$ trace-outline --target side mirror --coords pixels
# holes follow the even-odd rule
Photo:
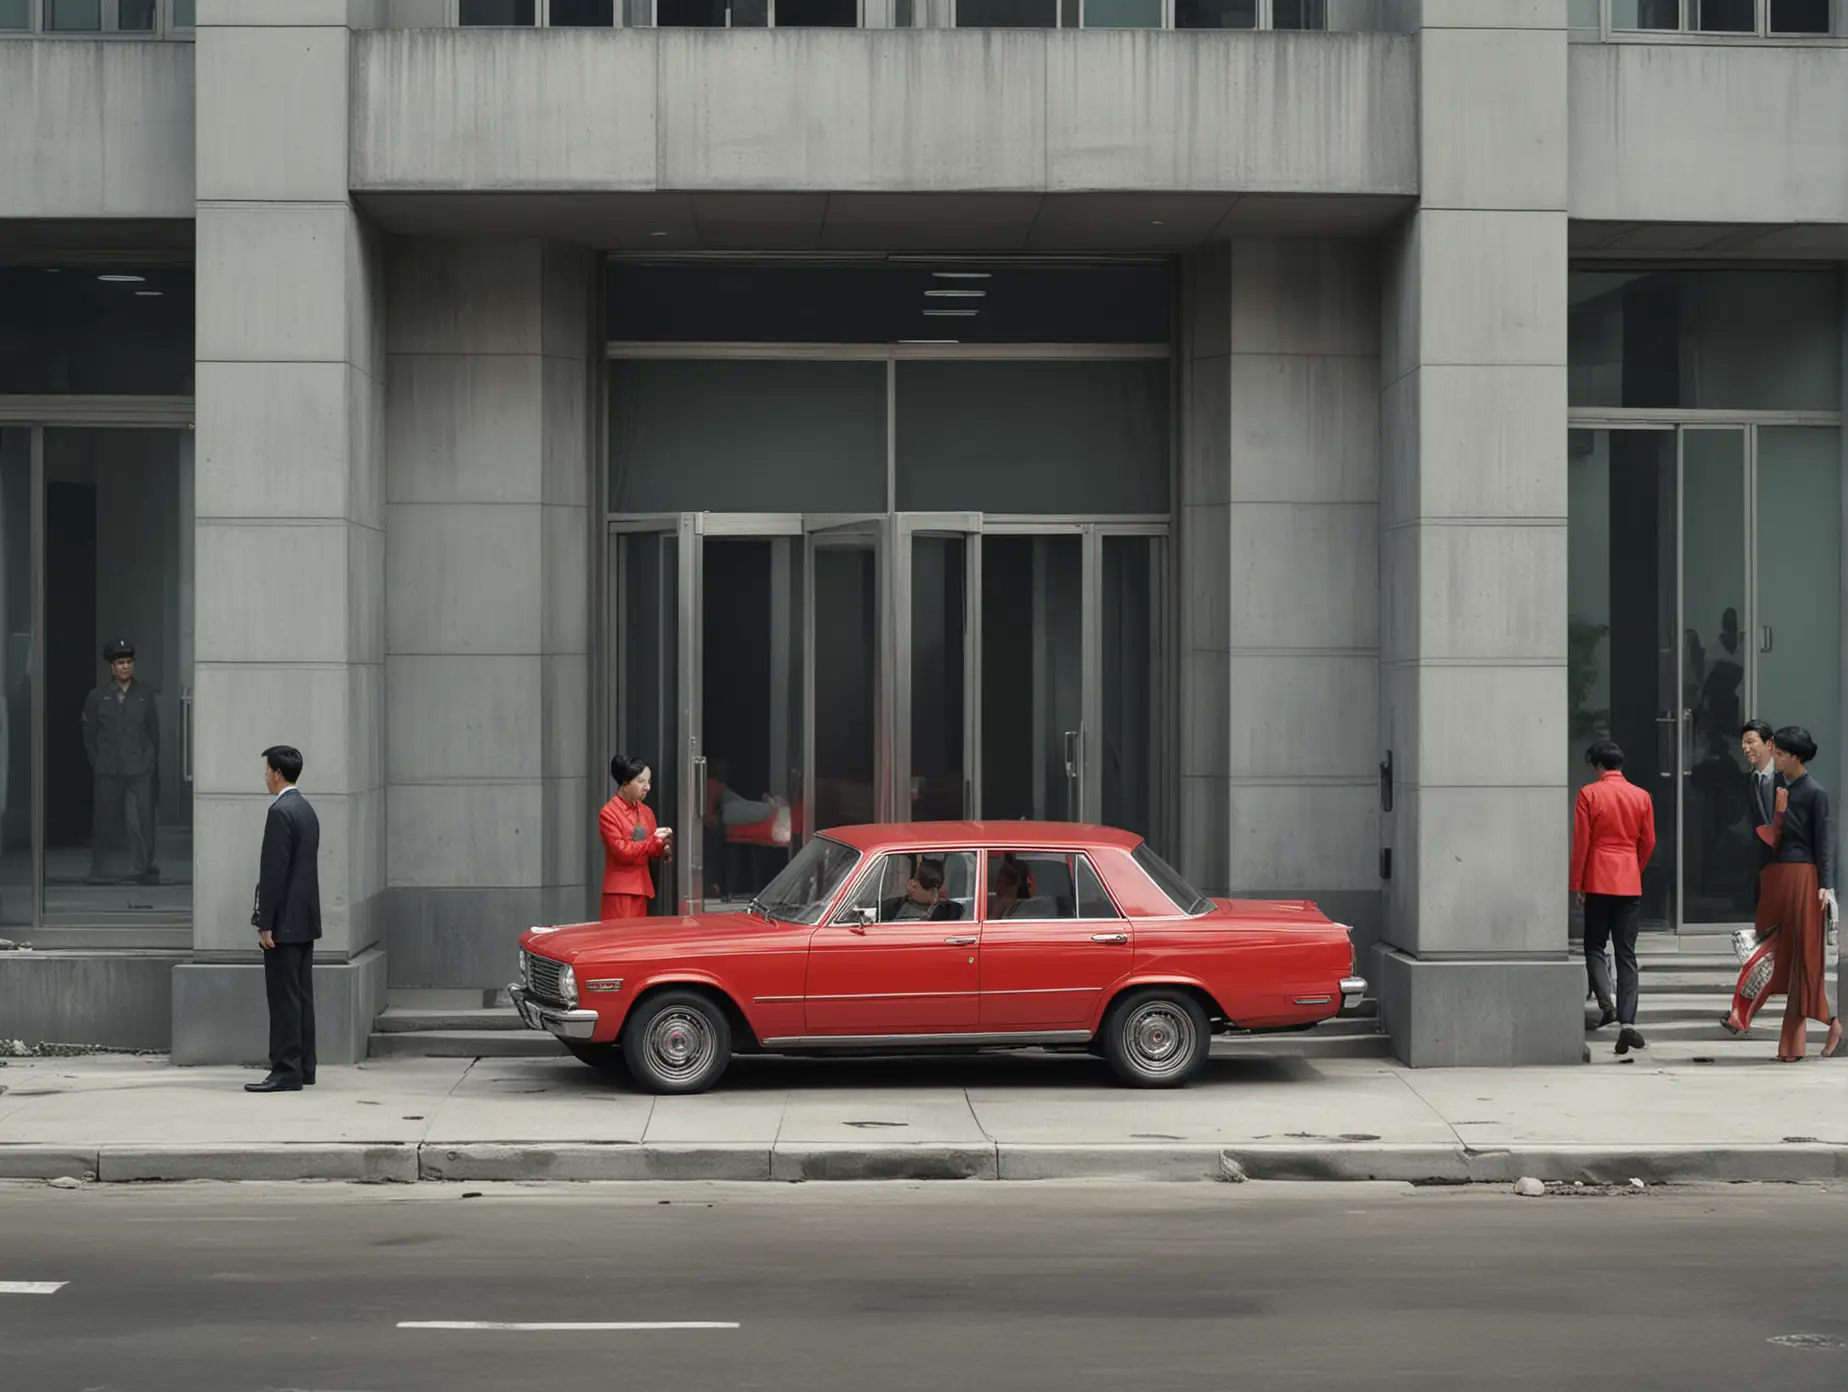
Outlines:
[[[863,934],[867,928],[878,921],[878,906],[854,905],[846,908],[839,913],[834,921],[839,926],[843,926],[857,934]]]

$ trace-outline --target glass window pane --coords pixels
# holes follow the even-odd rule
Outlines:
[[[1079,857],[1076,866],[1078,916],[1083,919],[1108,919],[1120,917],[1088,858]]]
[[[612,27],[615,19],[616,0],[552,0],[548,20],[553,27]]]
[[[118,10],[117,27],[119,31],[132,32],[152,32],[155,28],[157,0],[118,0]]]
[[[1611,22],[1613,30],[1678,30],[1680,26],[1679,0],[1611,0]]]
[[[190,431],[144,429],[47,429],[44,433],[45,503],[45,819],[45,914],[97,921],[150,916],[184,921],[191,907],[192,811],[183,731],[190,716],[193,652],[193,475]],[[134,663],[113,669],[105,660],[105,645],[121,641],[134,646]]]
[[[536,24],[536,0],[459,0],[458,23],[463,26],[531,26]]]
[[[1769,31],[1774,34],[1808,34],[1825,35],[1830,33],[1830,0],[1770,0],[1769,15]]]
[[[656,24],[661,27],[713,27],[722,28],[727,26],[727,0],[656,0]]]
[[[1693,30],[1705,32],[1753,34],[1757,32],[1756,0],[1690,0],[1690,19]]]
[[[1176,0],[1175,15],[1176,27],[1182,29],[1256,29],[1258,21],[1258,0]]]
[[[1057,0],[955,0],[957,27],[1020,28],[1057,28],[1059,23]]]
[[[775,22],[778,27],[825,27],[856,28],[859,22],[859,0],[776,0]]]
[[[1326,0],[1273,0],[1273,29],[1284,30],[1322,31],[1327,29],[1327,13]]]
[[[967,538],[960,536],[918,535],[910,541],[911,616],[909,649],[911,817],[916,820],[952,820],[968,815],[965,747],[966,711]]]
[[[886,368],[883,362],[644,360],[610,364],[611,507],[621,512],[710,511],[845,512],[886,510]]]
[[[686,836],[688,824],[681,809],[681,673],[679,659],[679,540],[675,531],[620,534],[614,538],[610,581],[613,590],[611,607],[617,626],[615,688],[618,700],[611,747],[648,761],[653,773],[652,799],[658,823]],[[673,913],[679,908],[679,866],[661,863],[654,871],[654,913]]]
[[[649,27],[653,22],[653,0],[624,0],[624,24],[628,27]]]
[[[174,28],[195,28],[196,0],[172,0],[172,24]]]
[[[1078,535],[1016,536],[990,534],[982,537],[982,661],[981,668],[982,812],[986,819],[1076,820],[1080,814],[1076,770],[1067,771],[1066,749],[1077,740],[1082,721],[1083,543]]]
[[[49,32],[100,32],[102,25],[101,0],[43,0],[43,28]]]
[[[1571,29],[1599,30],[1601,26],[1600,7],[1600,0],[1570,0],[1568,24]]]
[[[1083,22],[1085,27],[1097,29],[1114,28],[1162,28],[1162,0],[1083,0]]]
[[[32,827],[32,675],[31,432],[24,427],[0,427],[0,925],[30,925],[33,920]]]
[[[880,554],[874,540],[818,540],[813,555],[814,724],[812,830],[869,823],[880,818],[877,695],[879,688],[880,595]]]
[[[769,22],[769,0],[730,0],[730,25],[735,28],[747,28],[766,27]]]
[[[21,31],[29,29],[31,25],[31,0],[0,0],[0,31]]]
[[[896,423],[897,506],[904,510],[964,510],[998,514],[1152,514],[1168,512],[1169,432],[1168,364],[1164,361],[905,361],[897,364]]]
[[[1154,685],[1158,654],[1156,643],[1158,586],[1154,568],[1161,544],[1151,537],[1104,537],[1102,545],[1103,585],[1102,608],[1102,819],[1104,824],[1148,836],[1152,830],[1154,733],[1157,716]]]
[[[1841,759],[1842,457],[1841,432],[1836,428],[1760,427],[1757,436],[1757,583],[1758,709],[1750,713],[1778,727],[1792,723],[1809,729],[1821,748],[1812,768],[1839,808],[1842,802]],[[1842,852],[1839,812],[1837,855]]]
[[[1840,279],[1833,271],[1675,271],[1655,272],[1578,270],[1570,278],[1569,390],[1572,406],[1715,408],[1719,409],[1839,409],[1842,398],[1842,338],[1838,306]]]
[[[193,273],[190,267],[49,268],[21,267],[0,269],[0,394],[191,394],[193,387]]]

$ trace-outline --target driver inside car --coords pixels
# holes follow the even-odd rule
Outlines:
[[[881,905],[880,920],[884,922],[929,921],[948,921],[961,918],[960,905],[945,897],[943,860],[921,857],[916,862],[904,896],[887,900]]]

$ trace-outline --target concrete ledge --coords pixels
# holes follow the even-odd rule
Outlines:
[[[94,1148],[77,1148],[65,1146],[16,1143],[0,1143],[0,1179],[32,1179],[47,1180],[67,1176],[81,1179],[84,1175],[98,1173],[98,1150]]]
[[[268,1020],[262,963],[254,958],[246,962],[187,962],[171,968],[172,1035],[171,1061],[180,1066],[220,1064],[263,1065],[268,1059]],[[314,967],[318,1055],[324,1064],[350,1064],[365,1061],[372,1024],[384,1010],[387,996],[387,963],[384,951],[371,946],[348,961],[317,961]]]
[[[916,1144],[867,1147],[839,1145],[777,1145],[770,1156],[770,1179],[780,1181],[838,1180],[932,1180],[995,1179],[999,1177],[997,1150],[993,1145]]]
[[[101,1182],[213,1180],[224,1181],[271,1181],[328,1180],[367,1183],[411,1183],[419,1179],[416,1147],[386,1144],[271,1144],[267,1145],[205,1146],[105,1145],[100,1150],[97,1174]]]
[[[1005,1144],[998,1147],[999,1179],[1014,1181],[1058,1179],[1102,1179],[1163,1181],[1205,1181],[1219,1178],[1224,1148],[1218,1144],[1130,1145]]]
[[[1495,1067],[1574,1064],[1584,1061],[1584,963],[1562,954],[1555,960],[1421,959],[1382,942],[1372,950],[1367,978],[1374,984],[1382,1028],[1391,1037],[1394,1056],[1410,1067]]]
[[[668,1145],[646,1146],[624,1143],[556,1143],[522,1144],[460,1143],[422,1146],[418,1171],[423,1179],[439,1181],[636,1181],[659,1180],[762,1181],[772,1178],[771,1148],[764,1145]]]

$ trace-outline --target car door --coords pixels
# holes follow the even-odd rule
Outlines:
[[[987,858],[988,896],[982,928],[980,1026],[984,1032],[1068,1031],[1090,1027],[1105,991],[1130,971],[1134,949],[1132,926],[1118,911],[1090,862],[1082,853],[1038,850],[991,850]],[[1031,879],[1031,893],[1006,911],[994,891],[1010,865]]]
[[[884,1038],[969,1032],[978,1028],[979,1004],[977,857],[973,851],[925,851],[888,854],[867,871],[834,919],[816,929],[810,939],[804,1008],[806,1031],[809,1035]],[[932,904],[920,904],[910,892],[921,868],[935,863],[943,876]]]

